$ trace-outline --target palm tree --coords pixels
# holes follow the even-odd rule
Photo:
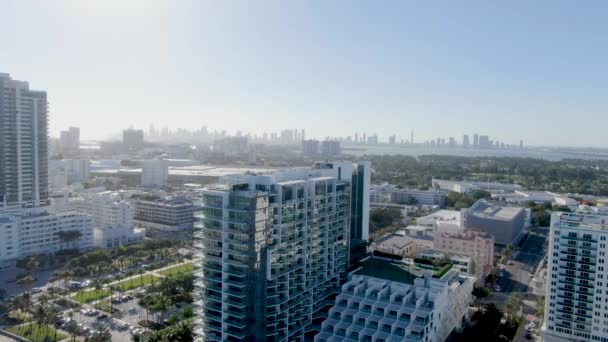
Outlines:
[[[38,328],[38,333],[42,333],[44,327],[47,320],[47,311],[44,305],[39,304],[34,307],[32,314],[32,316]],[[32,325],[29,326],[33,329]]]
[[[118,292],[119,298],[121,295],[121,289],[119,286],[113,285],[111,285],[107,287],[110,291],[110,311],[111,315],[114,311],[113,308],[113,302],[112,297],[114,293]]]
[[[98,296],[99,294],[99,290],[100,292],[103,286],[103,285],[99,280],[95,280],[93,284],[94,289],[95,289],[94,293],[95,297],[95,300]]]
[[[75,320],[73,320],[73,313],[70,313],[70,321],[65,325],[64,330],[69,334],[72,339],[72,341],[76,341],[76,337],[80,335],[80,330]]]
[[[59,317],[59,311],[53,307],[49,307],[46,313],[46,324],[51,327],[52,327],[54,336],[53,340],[57,342],[57,328],[55,327],[55,323],[56,323]]]
[[[15,310],[21,312],[26,312],[30,309],[32,302],[31,298],[31,294],[28,292],[26,292],[16,297],[12,300],[10,305],[11,309],[11,310]]]

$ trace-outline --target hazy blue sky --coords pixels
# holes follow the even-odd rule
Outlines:
[[[166,1],[0,0],[0,70],[49,92],[52,135],[69,125],[80,126],[84,138],[101,138],[130,125],[145,128],[152,122],[159,126],[195,128],[205,125],[211,128],[260,132],[292,127],[305,128],[310,136],[347,135],[357,132],[378,133],[384,140],[389,133],[407,137],[412,128],[418,140],[480,132],[514,144],[522,138],[529,144],[590,145],[608,147],[608,37],[608,1],[364,1]]]

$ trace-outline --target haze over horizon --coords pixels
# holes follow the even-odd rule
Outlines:
[[[580,4],[557,1],[491,3],[480,1],[434,4],[418,1],[356,4],[347,1],[265,2],[265,7],[246,2],[160,1],[63,1],[7,0],[0,11],[0,38],[3,42],[0,70],[49,93],[51,136],[70,126],[80,126],[83,139],[102,139],[130,126],[146,129],[151,122],[158,127],[222,129],[258,133],[305,127],[308,136],[317,137],[378,133],[382,140],[393,134],[406,139],[413,128],[417,141],[479,133],[515,145],[522,138],[527,145],[585,146],[608,147],[604,134],[607,126],[608,50],[606,43],[608,2],[590,1]]]

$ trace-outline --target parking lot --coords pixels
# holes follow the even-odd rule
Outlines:
[[[112,335],[112,341],[123,342],[128,342],[132,340],[132,336],[130,331],[131,327],[136,328],[136,326],[132,326],[125,322],[121,319],[115,318],[105,315],[97,317],[87,309],[83,309],[79,311],[74,311],[73,318],[85,335],[105,327],[109,328]],[[64,317],[68,319],[68,314],[64,312]],[[66,326],[66,322],[60,329]],[[83,340],[83,337],[79,338]]]

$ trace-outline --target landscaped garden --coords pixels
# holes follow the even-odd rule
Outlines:
[[[33,342],[53,342],[60,341],[67,338],[68,336],[47,325],[40,325],[36,323],[32,323],[30,324],[22,325],[5,329],[8,330],[7,331],[27,339]]]

